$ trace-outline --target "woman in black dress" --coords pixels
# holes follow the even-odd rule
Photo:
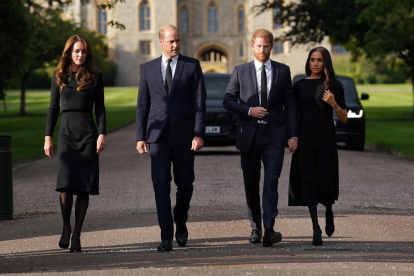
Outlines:
[[[335,126],[333,120],[333,110],[339,120],[345,123],[347,119],[347,114],[344,97],[344,90],[342,85],[337,79],[334,72],[330,55],[327,49],[322,47],[316,47],[310,51],[305,67],[307,78],[297,81],[292,88],[297,101],[299,117],[299,135],[298,144],[290,148],[293,153],[290,174],[289,197],[289,206],[308,206],[313,224],[313,245],[320,246],[323,242],[321,236],[322,232],[318,223],[317,210],[318,202],[326,206],[326,224],[325,231],[328,236],[333,235],[335,228],[332,206],[338,198],[339,190],[338,165],[338,158],[335,135]]]
[[[86,38],[80,35],[73,35],[67,42],[58,66],[53,75],[51,87],[51,99],[47,119],[44,149],[46,155],[52,158],[53,152],[52,136],[60,113],[60,100],[62,107],[62,116],[58,140],[58,151],[59,165],[56,191],[61,192],[59,197],[63,220],[63,232],[58,245],[62,248],[68,248],[71,239],[70,252],[81,252],[80,238],[82,225],[85,217],[89,202],[89,195],[99,195],[99,163],[98,154],[103,151],[106,145],[106,116],[104,102],[104,95],[103,74],[93,67],[93,57],[90,44]],[[77,195],[75,206],[75,226],[72,234],[70,219],[73,202],[73,195]],[[96,126],[93,120],[92,110],[95,105],[95,116],[99,131],[97,131]]]

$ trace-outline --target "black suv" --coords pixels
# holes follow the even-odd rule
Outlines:
[[[207,95],[206,105],[207,109],[206,118],[206,123],[205,146],[221,146],[234,145],[236,144],[237,130],[237,124],[238,116],[226,110],[223,106],[224,95],[231,77],[231,74],[223,74],[205,73],[204,77]]]
[[[346,123],[342,123],[336,116],[335,112],[333,112],[333,118],[336,128],[336,138],[337,142],[345,142],[347,147],[355,150],[362,151],[364,150],[365,142],[365,114],[362,106],[358,97],[357,91],[353,79],[345,76],[337,76],[337,79],[343,84],[345,91],[345,99],[346,105],[348,112],[348,120]],[[294,77],[293,83],[307,76],[303,74],[299,74]],[[369,95],[362,92],[361,96],[361,100],[365,100],[369,99]]]

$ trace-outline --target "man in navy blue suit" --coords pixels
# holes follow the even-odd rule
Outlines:
[[[275,219],[278,213],[278,182],[283,164],[284,148],[287,143],[286,131],[289,124],[290,148],[293,153],[297,143],[298,131],[297,110],[296,103],[292,93],[290,68],[286,65],[270,60],[270,54],[273,48],[273,36],[271,32],[260,28],[252,34],[251,46],[255,59],[251,62],[235,67],[226,91],[223,104],[226,109],[239,115],[236,147],[241,151],[241,160],[248,211],[252,231],[249,241],[253,243],[260,243],[262,236],[262,225],[259,188],[260,179],[261,161],[263,161],[264,169],[264,179],[262,200],[263,204],[263,223],[265,230],[263,237],[263,246],[267,247],[282,240],[282,234],[274,231]]]
[[[176,27],[167,24],[159,30],[159,41],[162,48],[162,55],[158,58],[144,64],[141,74],[137,104],[136,119],[136,131],[137,149],[140,154],[150,152],[151,160],[151,172],[157,208],[158,220],[161,231],[161,244],[157,247],[158,251],[164,252],[171,251],[174,232],[173,220],[176,224],[176,232],[175,237],[179,246],[185,246],[188,238],[188,231],[186,225],[195,176],[194,171],[194,152],[202,149],[205,132],[206,93],[204,81],[199,61],[179,54],[180,50],[180,35]],[[173,165],[174,181],[177,186],[176,202],[172,216],[170,195],[171,185],[171,162]]]

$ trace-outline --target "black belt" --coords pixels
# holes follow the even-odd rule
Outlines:
[[[92,112],[92,110],[90,109],[66,109],[61,111],[63,112],[61,113],[74,112]]]

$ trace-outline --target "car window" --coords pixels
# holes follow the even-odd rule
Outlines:
[[[343,86],[345,90],[345,101],[358,101],[358,96],[355,85],[352,79],[346,78],[339,76],[338,79],[343,85]],[[296,75],[293,80],[292,85],[299,80],[304,78],[307,76],[303,75]]]
[[[358,96],[355,85],[352,79],[338,77],[339,81],[342,83],[345,90],[345,101],[358,101]]]
[[[223,100],[225,92],[226,92],[227,86],[230,80],[230,77],[205,77],[205,82],[207,95],[207,99],[212,100]]]

